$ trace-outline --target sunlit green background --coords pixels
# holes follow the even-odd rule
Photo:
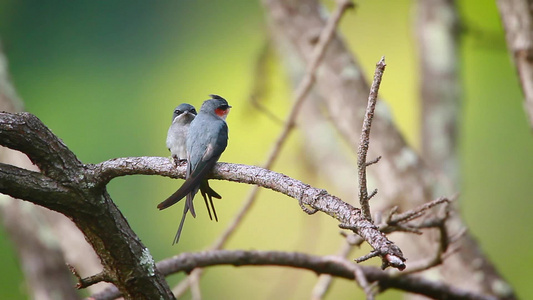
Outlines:
[[[83,162],[96,163],[116,157],[135,156],[168,156],[165,139],[173,107],[185,100],[199,107],[211,92],[225,96],[234,107],[228,119],[231,141],[221,161],[249,164],[262,164],[280,126],[252,108],[248,99],[253,79],[253,66],[266,38],[264,15],[259,1],[53,1],[0,1],[0,37],[9,60],[13,81],[28,110],[36,115],[58,135]],[[533,295],[531,282],[533,262],[533,218],[529,217],[533,209],[533,138],[522,107],[522,98],[515,72],[507,55],[503,33],[495,4],[491,1],[464,0],[460,5],[464,28],[461,51],[461,74],[464,84],[464,101],[462,106],[460,146],[463,180],[460,199],[464,218],[488,255],[524,299]],[[356,52],[369,78],[379,57],[386,54],[388,66],[380,93],[391,105],[395,119],[410,143],[417,149],[419,128],[418,83],[416,49],[413,37],[413,3],[409,1],[361,0],[357,9],[343,19],[341,28],[352,50]],[[220,234],[235,214],[250,186],[226,182],[213,182],[213,187],[225,197],[216,204],[220,222],[210,222],[200,202],[197,219],[188,218],[179,246],[170,247],[181,213],[181,206],[161,212],[154,207],[179,186],[180,181],[154,176],[130,176],[113,180],[109,186],[109,192],[132,226],[157,260],[182,252],[205,249]],[[303,214],[294,200],[265,190],[227,249],[289,250],[323,254],[334,254],[341,243],[336,222],[329,217]],[[316,277],[313,273],[278,268],[216,267],[209,270],[201,282],[202,294],[207,299],[278,299],[308,299]],[[26,299],[23,277],[9,242],[3,232],[0,238],[0,299]],[[294,135],[274,169],[313,184],[325,180],[308,177],[298,164],[298,136]],[[273,81],[276,88],[264,103],[282,119],[286,114],[290,99],[282,72],[275,72]],[[353,298],[361,293],[355,283],[339,279],[330,293],[330,299]],[[400,294],[387,292],[385,299],[398,299]],[[172,285],[184,276],[176,275],[168,279]]]

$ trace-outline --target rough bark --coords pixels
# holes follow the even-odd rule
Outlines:
[[[505,30],[508,50],[512,57],[516,66],[522,89],[524,96],[524,108],[529,118],[529,124],[533,130],[533,2],[530,0],[497,0],[500,14]]]
[[[457,14],[454,0],[418,0],[416,4],[417,18],[415,27],[418,43],[420,90],[420,98],[422,110],[420,115],[422,122],[421,128],[422,156],[426,164],[434,171],[441,174],[439,182],[435,184],[434,195],[451,194],[456,193],[459,185],[459,167],[457,153],[457,143],[458,121],[460,109],[460,83],[458,75],[459,64],[458,51],[459,18]]]

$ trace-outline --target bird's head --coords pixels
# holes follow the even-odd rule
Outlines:
[[[221,118],[225,120],[230,111],[231,107],[225,99],[220,96],[216,95],[210,95],[211,99],[207,100],[202,104],[201,111],[212,114],[214,114]]]
[[[197,114],[196,110],[195,110],[194,106],[191,105],[186,103],[182,103],[174,109],[172,120],[174,122],[178,117],[181,119],[188,119],[192,120]]]

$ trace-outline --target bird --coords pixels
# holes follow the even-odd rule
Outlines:
[[[168,130],[166,142],[166,145],[169,150],[176,165],[182,160],[186,160],[187,156],[186,141],[190,124],[197,114],[196,109],[191,105],[187,103],[182,103],[174,109],[171,124]]]
[[[177,167],[180,162],[186,160],[187,154],[186,142],[190,124],[197,114],[195,107],[187,103],[183,103],[174,108],[171,124],[168,130],[166,142],[166,145],[170,152],[176,166]],[[207,199],[209,199],[216,222],[218,218],[212,202],[212,198],[222,199],[220,195],[210,187],[208,181],[204,180],[201,185],[200,188],[201,193],[206,205],[210,219],[213,220],[211,210]]]
[[[193,200],[196,193],[200,190],[205,202],[211,218],[207,197],[217,221],[218,220],[211,197],[222,198],[218,194],[209,187],[206,176],[213,168],[227,146],[228,136],[228,127],[225,120],[230,111],[231,107],[225,99],[217,95],[210,95],[211,99],[204,101],[199,112],[190,124],[186,140],[187,156],[187,166],[186,179],[182,186],[173,194],[156,207],[161,210],[166,209],[186,197],[186,200],[182,217],[178,230],[174,239],[173,244],[177,244],[179,240],[186,216],[189,210],[192,216],[196,216],[193,204]]]

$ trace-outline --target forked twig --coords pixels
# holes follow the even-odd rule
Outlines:
[[[366,161],[370,140],[370,131],[380,85],[386,65],[384,55],[376,65],[376,69],[374,75],[374,79],[369,94],[367,107],[363,123],[357,158],[358,164],[359,194],[359,200],[363,214],[367,220],[372,221],[369,203],[370,198],[368,194],[367,186],[366,171],[367,166],[379,162],[380,157],[369,162]],[[376,195],[372,192],[372,196]]]

